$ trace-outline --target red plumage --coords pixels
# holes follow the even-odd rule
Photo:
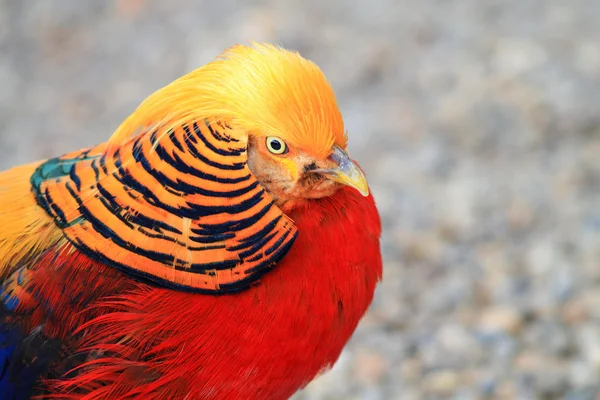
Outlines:
[[[344,188],[330,198],[308,202],[290,212],[300,233],[291,251],[275,270],[263,278],[260,285],[237,294],[222,296],[207,296],[153,287],[134,281],[115,270],[93,261],[77,252],[67,255],[50,255],[40,261],[37,273],[45,276],[39,289],[51,309],[70,314],[70,318],[48,317],[48,323],[64,341],[73,341],[78,352],[102,355],[77,368],[79,373],[74,378],[47,382],[56,398],[91,399],[121,399],[133,398],[156,399],[285,399],[336,360],[371,301],[374,288],[382,273],[379,247],[380,223],[372,196],[365,198],[353,189]],[[59,267],[67,263],[75,268],[67,272]],[[80,338],[76,333],[86,331],[86,335]],[[64,325],[52,326],[52,320]]]

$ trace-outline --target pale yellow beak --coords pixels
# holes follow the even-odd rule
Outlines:
[[[369,195],[369,188],[365,176],[361,170],[350,158],[346,152],[337,146],[333,146],[333,152],[330,158],[339,166],[329,169],[322,169],[314,170],[313,172],[319,173],[334,181],[351,187],[356,189],[365,197]]]

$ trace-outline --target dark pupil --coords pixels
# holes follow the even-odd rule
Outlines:
[[[274,151],[279,151],[282,147],[281,142],[274,140],[272,141],[271,142],[271,146]]]

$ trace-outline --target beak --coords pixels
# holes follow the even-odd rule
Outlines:
[[[339,166],[329,169],[320,169],[314,170],[311,172],[319,173],[334,181],[351,187],[356,189],[365,197],[369,195],[369,190],[365,176],[361,170],[350,158],[346,152],[337,146],[333,146],[333,152],[330,158]]]

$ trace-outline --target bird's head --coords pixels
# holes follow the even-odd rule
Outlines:
[[[179,79],[147,99],[125,124],[119,129],[126,133],[136,126],[143,125],[143,121],[135,119],[146,114],[144,108],[155,117],[160,114],[162,119],[174,124],[192,119],[205,118],[221,121],[231,125],[248,146],[248,166],[256,178],[282,208],[287,208],[305,200],[330,196],[344,185],[351,186],[366,196],[369,191],[364,174],[346,153],[347,139],[342,118],[333,90],[321,70],[313,63],[303,58],[299,54],[270,45],[256,44],[252,46],[235,46],[227,51],[215,61]]]

